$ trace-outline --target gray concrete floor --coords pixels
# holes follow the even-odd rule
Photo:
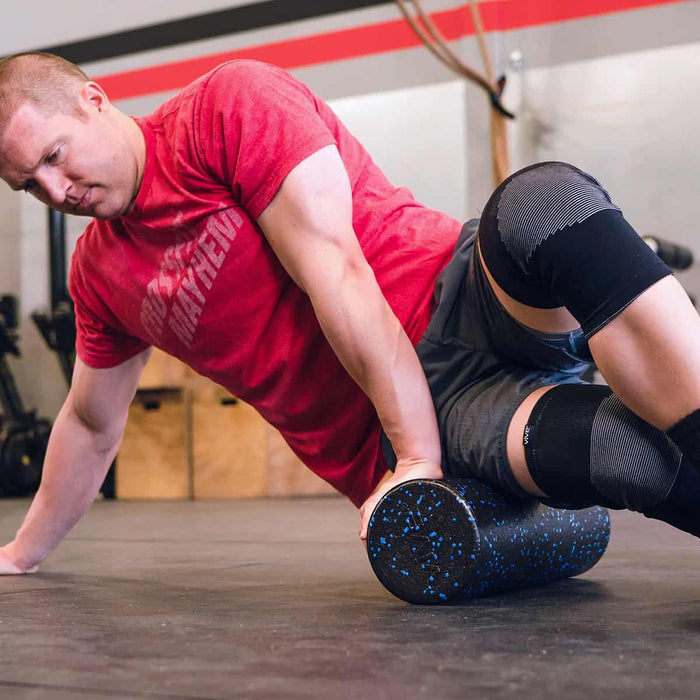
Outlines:
[[[449,607],[416,607],[394,599],[374,578],[356,534],[359,519],[351,505],[339,498],[264,501],[159,503],[99,502],[35,576],[0,578],[0,697],[24,700],[106,698],[403,698],[658,698],[700,698],[700,550],[696,539],[630,513],[613,513],[612,542],[603,560],[585,576],[548,586]],[[27,507],[27,501],[0,501],[0,540],[10,540]]]

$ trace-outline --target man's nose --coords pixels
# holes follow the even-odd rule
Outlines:
[[[36,175],[37,182],[52,204],[57,205],[63,204],[66,200],[66,196],[71,184],[70,180],[56,170],[51,170]]]

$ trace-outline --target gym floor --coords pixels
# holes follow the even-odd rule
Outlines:
[[[228,502],[99,502],[35,576],[0,578],[0,698],[23,700],[105,698],[210,699],[218,698],[519,698],[700,698],[700,552],[697,539],[628,512],[612,513],[612,543],[600,563],[581,577],[543,587],[446,607],[414,607],[390,596],[374,578],[358,538],[358,513],[341,498]],[[11,539],[27,508],[28,501],[0,502],[0,539]]]

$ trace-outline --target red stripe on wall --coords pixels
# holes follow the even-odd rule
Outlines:
[[[290,69],[413,48],[421,44],[403,18],[395,20],[210,55],[103,76],[96,78],[113,100],[132,98],[182,88],[190,82],[225,61],[236,58],[256,59]],[[479,4],[485,31],[505,31],[663,5],[693,1],[685,0],[494,0]],[[474,30],[468,7],[464,7],[435,13],[430,15],[446,38],[452,41],[473,34]]]

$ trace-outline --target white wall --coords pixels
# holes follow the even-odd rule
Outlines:
[[[354,135],[358,138],[393,184],[408,187],[418,201],[463,220],[467,214],[467,144],[465,86],[461,80],[451,82],[333,100],[328,103]]]
[[[700,140],[697,135],[700,109],[700,43],[677,46],[525,71],[515,79],[520,81],[521,103],[515,107],[520,114],[516,162],[521,165],[542,160],[562,160],[570,162],[593,174],[606,188],[632,225],[643,235],[654,235],[683,244],[694,250],[699,265],[679,277],[694,295],[700,295],[700,235],[697,230],[700,219]]]
[[[36,49],[46,46],[77,41],[108,33],[124,31],[132,28],[230,8],[234,6],[248,4],[249,0],[149,0],[145,2],[138,0],[121,0],[117,2],[103,2],[92,0],[39,0],[31,4],[12,3],[12,10],[5,13],[0,29],[0,45],[4,54]]]
[[[19,250],[21,238],[20,207],[20,201],[16,194],[6,187],[0,187],[0,239],[0,294],[18,294],[20,282],[20,259]]]

